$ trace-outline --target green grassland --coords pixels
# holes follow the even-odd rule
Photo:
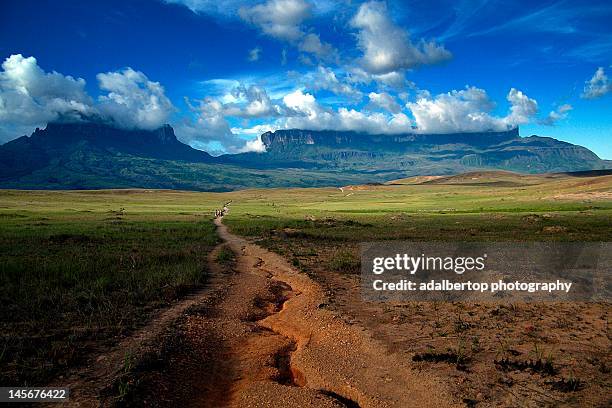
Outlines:
[[[481,401],[486,405],[597,406],[606,404],[606,391],[609,387],[609,303],[539,303],[502,305],[459,302],[372,303],[363,301],[359,283],[360,261],[359,242],[397,239],[425,241],[609,241],[612,236],[612,177],[526,176],[496,172],[471,174],[442,178],[411,178],[380,185],[358,186],[354,188],[305,190],[266,190],[245,200],[236,193],[231,213],[224,221],[235,233],[245,235],[286,258],[293,265],[319,283],[329,297],[322,307],[332,310],[348,322],[365,328],[399,358],[412,356],[412,362],[421,356],[436,358],[451,356],[448,362],[415,363],[420,371],[447,378],[455,395],[469,406]],[[494,361],[505,357],[525,364],[544,355],[557,372],[554,377],[523,371],[507,372]],[[508,395],[521,395],[516,402],[507,402]],[[541,396],[555,394],[545,404]]]
[[[49,165],[13,179],[0,179],[0,188],[69,190],[74,189],[95,189],[128,188],[136,186],[157,189],[192,190],[201,191],[226,191],[249,188],[286,187],[291,186],[310,187],[348,183],[361,183],[369,181],[381,181],[400,176],[403,172],[389,171],[377,173],[344,171],[340,169],[318,170],[286,168],[257,169],[221,164],[192,163],[183,161],[161,160],[122,154],[113,155],[77,148],[60,159],[56,158]]]
[[[227,193],[235,199],[230,216],[224,221],[234,233],[254,238],[261,244],[279,253],[316,279],[317,272],[313,265],[323,265],[327,271],[352,274],[359,272],[359,243],[378,240],[457,241],[609,241],[612,236],[612,176],[588,177],[545,176],[520,176],[512,173],[496,172],[484,172],[429,180],[413,179],[398,180],[387,184],[346,187],[341,190],[332,188],[251,191],[247,200],[243,193]]]
[[[250,191],[247,198],[244,193],[228,193],[235,201],[226,223],[239,235],[261,236],[287,229],[286,234],[340,241],[356,242],[385,239],[440,240],[609,240],[612,224],[612,176],[590,177],[565,177],[515,176],[510,180],[508,174],[502,174],[505,178],[502,183],[496,173],[474,173],[461,179],[457,177],[442,178],[419,184],[399,181],[385,185],[371,185],[336,188]]]
[[[39,385],[81,361],[87,353],[107,346],[145,322],[154,310],[205,284],[208,253],[218,241],[210,218],[214,209],[231,200],[231,211],[224,221],[234,233],[256,238],[262,243],[284,254],[298,267],[305,258],[319,258],[330,270],[352,272],[358,269],[357,244],[362,241],[392,239],[421,240],[571,240],[608,241],[612,234],[612,176],[588,177],[552,177],[487,174],[473,174],[467,176],[426,181],[409,179],[387,184],[337,188],[248,190],[224,193],[209,193],[154,190],[39,191],[0,190],[0,334],[0,383]]]
[[[110,191],[86,192],[32,192],[2,191],[0,197],[0,301],[3,305],[0,314],[0,366],[0,382],[4,384],[41,384],[68,367],[80,361],[85,354],[138,327],[156,308],[164,306],[205,282],[208,252],[217,242],[210,214],[221,202],[213,193],[198,197],[178,192]]]

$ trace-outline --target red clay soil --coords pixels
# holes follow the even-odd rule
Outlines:
[[[72,388],[69,406],[97,406],[126,405],[130,406],[257,407],[437,407],[465,406],[454,399],[442,377],[415,369],[415,364],[402,356],[391,354],[383,343],[362,327],[350,324],[336,312],[323,308],[328,300],[321,286],[293,268],[280,256],[229,233],[219,217],[216,221],[219,235],[237,257],[230,270],[216,261],[219,248],[211,253],[209,259],[213,280],[209,287],[161,314],[146,327],[86,368],[55,384]],[[136,368],[137,376],[125,376],[125,355],[131,353],[142,360],[148,349],[148,362]],[[120,378],[127,378],[122,399],[116,399]]]

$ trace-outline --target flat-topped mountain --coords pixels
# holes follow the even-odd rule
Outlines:
[[[586,148],[547,137],[532,136],[521,138],[517,128],[502,132],[427,134],[415,133],[395,135],[377,135],[353,132],[335,131],[314,131],[294,129],[263,133],[261,138],[266,148],[266,154],[249,153],[224,157],[227,161],[257,167],[281,167],[292,166],[322,169],[342,169],[367,172],[398,171],[413,174],[450,174],[484,168],[509,170],[529,173],[575,171],[606,168],[607,164]]]
[[[280,130],[264,133],[261,138],[266,147],[265,153],[245,153],[215,157],[180,142],[169,124],[154,130],[130,130],[96,122],[51,123],[44,129],[38,129],[30,136],[24,136],[0,146],[0,188],[31,188],[80,189],[142,187],[225,191],[239,188],[256,187],[320,186],[380,182],[421,174],[444,175],[484,169],[500,169],[529,173],[595,170],[611,167],[609,162],[602,160],[586,148],[550,138],[535,136],[520,138],[517,129],[501,132],[430,134],[375,135],[355,132],[292,130]]]
[[[518,127],[511,130],[500,132],[429,134],[414,133],[394,135],[361,133],[350,131],[313,131],[296,129],[280,130],[273,132],[266,132],[261,135],[261,139],[267,150],[274,149],[284,149],[304,145],[315,145],[342,148],[356,148],[396,150],[409,150],[419,145],[440,145],[461,143],[476,146],[487,146],[519,138]]]

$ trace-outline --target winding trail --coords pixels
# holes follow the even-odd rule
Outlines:
[[[287,361],[291,387],[268,381],[245,381],[243,385],[233,387],[230,405],[243,406],[326,406],[315,402],[313,398],[329,397],[340,407],[446,407],[463,405],[452,400],[445,383],[439,379],[413,369],[405,356],[389,354],[384,345],[374,339],[362,328],[345,323],[338,315],[321,307],[326,299],[321,287],[304,274],[300,273],[290,266],[282,257],[230,233],[220,217],[215,220],[219,234],[236,255],[236,272],[243,277],[255,275],[280,284],[285,288],[281,309],[256,322],[258,325],[291,340],[294,346],[288,350]]]
[[[392,407],[442,407],[464,406],[453,400],[447,386],[440,378],[414,370],[406,356],[390,354],[382,343],[372,338],[369,332],[359,326],[347,324],[339,314],[321,307],[328,302],[323,289],[306,275],[294,269],[281,256],[230,233],[219,216],[215,221],[218,233],[225,243],[217,246],[209,255],[210,280],[206,287],[153,317],[148,324],[107,352],[92,357],[88,364],[52,385],[72,388],[70,399],[63,406],[94,407],[114,405],[107,389],[123,374],[125,355],[139,355],[159,348],[159,339],[178,321],[178,328],[169,335],[181,340],[182,347],[164,360],[168,365],[165,370],[153,369],[147,383],[136,396],[139,405],[155,407],[315,407],[319,408]],[[220,264],[216,258],[223,246],[230,247],[236,258],[232,268]]]
[[[112,405],[107,401],[108,388],[124,373],[126,358],[130,357],[137,361],[144,353],[157,348],[159,339],[167,329],[191,308],[206,303],[212,294],[225,284],[222,273],[216,273],[211,275],[206,287],[190,294],[170,307],[155,312],[147,324],[125,338],[109,350],[102,350],[97,354],[91,355],[82,367],[71,370],[66,376],[55,380],[48,386],[70,388],[70,398],[61,404],[62,406],[75,407],[96,407]],[[208,260],[209,264],[215,265],[214,259],[221,246],[217,246],[209,255]],[[57,402],[41,405],[57,406]]]

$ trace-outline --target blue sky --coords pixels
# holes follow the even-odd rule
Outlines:
[[[106,1],[102,2],[4,0],[0,6],[0,59],[4,61],[0,75],[0,143],[18,137],[49,121],[83,114],[104,116],[125,127],[152,128],[169,121],[180,139],[214,154],[262,149],[258,136],[262,131],[286,127],[323,128],[388,133],[499,130],[519,125],[521,135],[545,135],[587,146],[604,158],[612,158],[612,29],[612,4],[608,1],[415,1],[351,2],[320,0],[215,1],[195,0]]]

